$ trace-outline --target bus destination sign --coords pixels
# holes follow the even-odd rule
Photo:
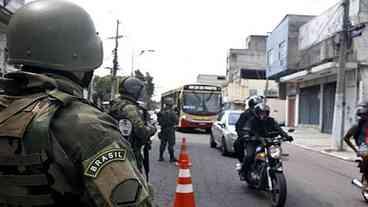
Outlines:
[[[185,89],[194,90],[198,90],[213,91],[221,91],[221,88],[220,87],[205,85],[187,85],[183,88]]]

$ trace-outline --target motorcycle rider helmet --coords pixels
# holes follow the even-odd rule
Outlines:
[[[362,102],[360,103],[359,103],[356,109],[356,116],[357,120],[368,120],[368,102]]]
[[[88,86],[93,74],[93,71],[101,65],[103,60],[103,49],[102,44],[90,15],[82,8],[72,2],[59,0],[50,1],[46,0],[39,0],[28,4],[16,11],[10,20],[7,31],[8,64],[22,65],[24,70],[28,70],[31,72],[59,73],[69,77],[83,86]]]
[[[257,104],[254,108],[255,114],[258,119],[263,120],[267,119],[269,117],[270,111],[270,107],[264,103],[261,103]]]
[[[133,98],[136,101],[144,101],[145,93],[145,86],[144,82],[136,78],[132,77],[125,77],[121,82],[119,86],[119,92],[122,96],[123,95]]]
[[[247,104],[250,109],[252,109],[258,104],[262,103],[264,101],[264,97],[262,96],[255,95],[255,96],[248,97],[248,99],[246,101]]]

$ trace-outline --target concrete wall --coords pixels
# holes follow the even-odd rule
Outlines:
[[[266,84],[266,80],[243,79],[242,79],[228,84],[224,89],[224,95],[228,97],[230,101],[239,100],[244,100],[250,96],[250,90],[257,90],[257,95],[264,95],[264,92]],[[278,90],[278,84],[274,81],[269,81],[269,89],[272,90]]]
[[[246,42],[245,49],[247,49],[259,51],[266,51],[267,43],[267,36],[261,35],[251,35],[246,38]]]
[[[280,123],[285,123],[286,125],[286,112],[285,107],[286,101],[284,100],[272,98],[268,98],[267,101],[267,105],[269,105],[271,109],[271,111],[270,116],[274,118]]]
[[[240,79],[240,69],[260,69],[264,70],[267,65],[266,58],[265,49],[264,45],[266,40],[266,36],[249,36],[248,39],[247,46],[250,48],[244,49],[230,49],[228,53],[227,62],[227,68],[226,75],[228,81],[232,82],[235,80]]]
[[[288,25],[289,23],[288,30],[288,49],[287,62],[287,66],[289,70],[294,70],[299,69],[299,64],[301,57],[299,56],[304,55],[299,52],[298,48],[299,28],[304,24],[314,18],[314,16],[293,15],[292,15],[288,17]]]
[[[224,76],[219,75],[205,74],[199,74],[197,77],[197,83],[202,84],[206,84],[219,86],[221,87],[225,85],[226,83],[226,77]]]

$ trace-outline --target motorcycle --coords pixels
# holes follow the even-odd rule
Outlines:
[[[361,179],[354,179],[352,180],[352,184],[360,189],[361,189],[361,194],[363,198],[367,203],[368,201],[368,178],[367,171],[368,163],[368,159],[367,157],[365,158],[360,158],[355,160],[358,164],[358,168],[359,168],[361,173],[362,173]]]
[[[244,179],[248,184],[253,189],[265,191],[270,193],[272,207],[283,207],[286,201],[287,193],[287,187],[286,180],[285,176],[283,172],[283,167],[281,158],[283,154],[281,146],[282,142],[287,141],[286,138],[280,136],[279,133],[273,133],[273,135],[269,134],[267,138],[259,138],[256,140],[261,142],[261,146],[257,147],[255,155],[255,159],[253,163],[248,169]],[[240,166],[239,162],[236,168],[238,170],[240,177],[241,164]],[[254,141],[257,139],[253,139]],[[245,152],[246,155],[246,149]]]

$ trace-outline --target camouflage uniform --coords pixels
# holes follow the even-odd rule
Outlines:
[[[175,135],[175,128],[178,119],[176,113],[173,109],[171,105],[166,107],[165,106],[164,110],[160,111],[158,115],[158,121],[161,127],[161,131],[159,133],[159,138],[161,142],[160,145],[160,152],[159,161],[163,161],[164,160],[163,155],[166,147],[168,144],[168,149],[170,157],[170,161],[172,162],[176,161],[175,154],[174,156]]]
[[[0,97],[0,206],[126,206],[147,207],[152,206],[152,199],[149,187],[138,170],[133,152],[128,142],[122,138],[114,119],[91,105],[82,98],[82,88],[89,85],[94,70],[100,66],[103,59],[102,46],[89,15],[81,8],[73,3],[57,0],[49,1],[43,0],[33,2],[18,10],[11,18],[7,33],[7,46],[9,53],[9,64],[22,64],[21,71],[6,74],[0,81],[1,92]]]
[[[46,179],[45,183],[35,183],[26,187],[21,183],[14,181],[8,185],[3,185],[0,194],[0,200],[7,199],[10,203],[22,204],[30,202],[27,194],[23,196],[28,200],[17,200],[12,191],[28,190],[37,195],[44,195],[46,189],[47,195],[55,197],[58,205],[99,206],[114,206],[122,202],[130,203],[130,206],[151,206],[151,200],[149,187],[138,171],[132,150],[121,136],[116,124],[112,118],[93,107],[80,98],[82,90],[78,85],[62,77],[52,78],[38,74],[22,72],[14,72],[6,75],[5,85],[10,87],[6,88],[5,95],[0,95],[0,117],[1,121],[0,130],[0,136],[2,137],[1,154],[9,154],[9,149],[4,148],[4,141],[9,142],[11,136],[16,142],[21,141],[19,145],[9,145],[11,151],[18,151],[22,143],[29,157],[45,152],[44,162],[37,163],[49,167],[43,170],[35,167],[32,172],[22,171],[16,172],[21,173],[44,175]],[[0,156],[0,168],[3,173],[12,174],[16,171],[8,171],[3,165],[10,165],[4,161],[4,156]],[[45,199],[45,203],[54,206],[52,197]],[[37,192],[41,185],[45,189]],[[21,160],[20,154],[16,158]],[[27,83],[18,85],[22,82]],[[107,153],[106,157],[102,156]]]
[[[152,126],[147,124],[143,116],[143,109],[139,105],[136,99],[128,95],[122,94],[118,99],[114,100],[111,108],[110,113],[115,119],[119,121],[120,130],[123,136],[131,143],[135,155],[136,157],[138,167],[142,173],[142,170],[143,165],[142,146],[150,142],[150,137],[154,135],[156,131],[156,128]]]

